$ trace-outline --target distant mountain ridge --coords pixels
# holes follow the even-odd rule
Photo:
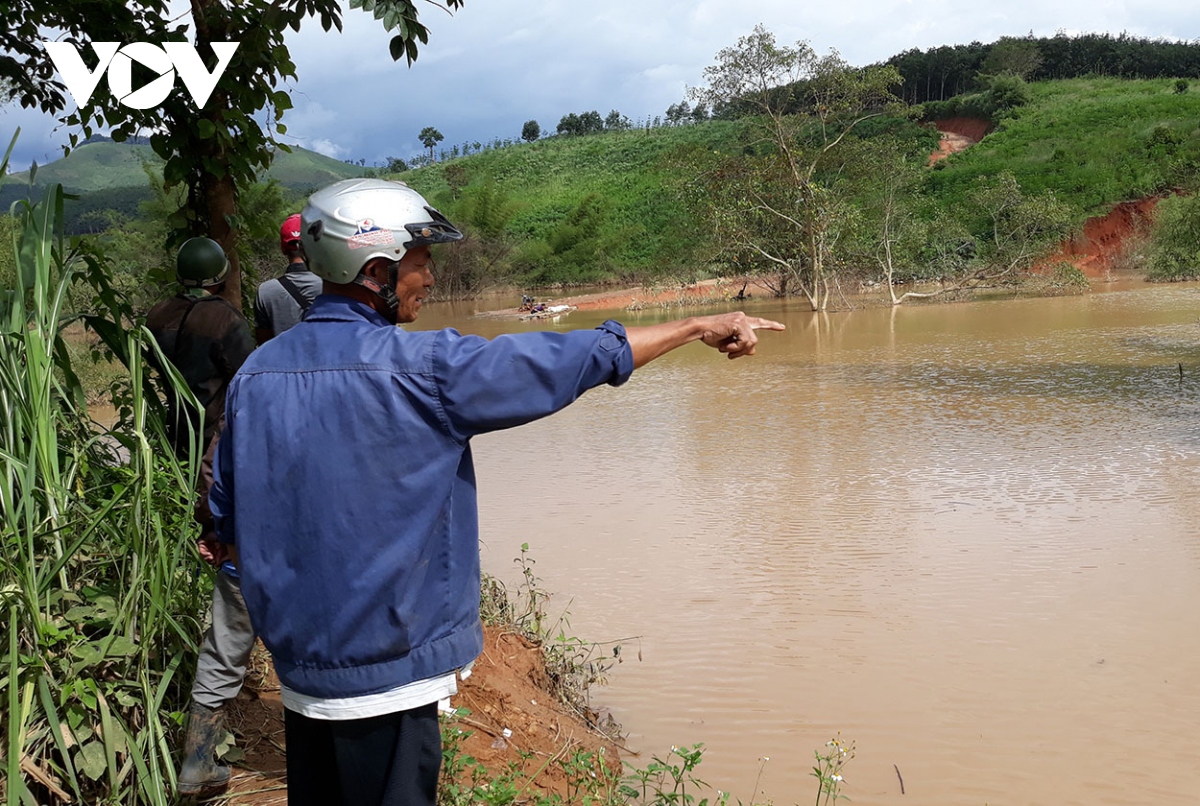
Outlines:
[[[122,188],[132,188],[148,186],[143,164],[161,166],[162,162],[142,137],[127,143],[117,143],[105,138],[94,138],[76,149],[67,156],[39,166],[36,171],[35,181],[40,187],[60,182],[69,192],[85,193]],[[266,176],[292,189],[303,191],[343,179],[362,175],[364,169],[294,145],[290,153],[279,150]],[[6,180],[5,196],[10,195],[12,186],[28,186],[29,171],[11,174]]]

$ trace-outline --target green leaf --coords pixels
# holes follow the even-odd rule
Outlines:
[[[170,141],[166,134],[158,133],[150,136],[150,144],[155,154],[164,159],[170,157]]]
[[[163,178],[165,183],[170,186],[182,182],[186,177],[188,173],[188,166],[184,160],[178,156],[174,156],[167,160],[163,169]]]
[[[92,781],[97,781],[104,775],[106,767],[106,760],[104,746],[98,741],[93,740],[84,745],[76,757],[76,765],[79,770]]]
[[[99,645],[99,642],[88,642],[72,648],[71,653],[79,662],[78,666],[84,667],[93,665],[98,663],[104,658],[104,654]],[[93,709],[96,704],[94,696],[86,695],[80,691],[80,698]]]
[[[76,606],[68,610],[64,617],[69,621],[75,622],[80,621],[84,621],[95,615],[97,609],[93,606]]]
[[[211,139],[216,133],[216,125],[210,120],[201,118],[197,124],[197,129],[200,139]]]
[[[125,636],[118,636],[108,642],[106,654],[107,657],[128,657],[137,653],[138,649],[138,645],[131,639]]]
[[[117,775],[119,770],[116,759],[117,752],[124,752],[124,731],[117,728],[105,699],[102,695],[99,699],[99,705],[101,716],[106,764],[109,777],[110,791],[118,791]]]
[[[398,61],[405,55],[406,40],[401,36],[394,36],[389,42],[389,51],[393,61]]]
[[[287,130],[286,124],[281,123],[276,124],[276,130],[278,134],[282,135],[286,134]]]

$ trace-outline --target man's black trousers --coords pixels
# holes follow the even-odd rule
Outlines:
[[[312,719],[285,709],[288,806],[435,806],[441,758],[441,739],[436,702],[419,708],[360,720],[334,721]]]

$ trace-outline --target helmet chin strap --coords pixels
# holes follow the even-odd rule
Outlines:
[[[397,322],[399,299],[395,291],[398,278],[398,263],[392,261],[388,268],[388,282],[387,286],[382,286],[361,272],[357,275],[353,282],[373,292],[383,300],[389,313],[386,317],[394,324]]]

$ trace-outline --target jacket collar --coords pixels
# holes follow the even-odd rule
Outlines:
[[[305,321],[320,321],[365,322],[382,327],[390,327],[394,326],[367,304],[336,294],[321,294],[315,299],[311,308],[305,317]]]

